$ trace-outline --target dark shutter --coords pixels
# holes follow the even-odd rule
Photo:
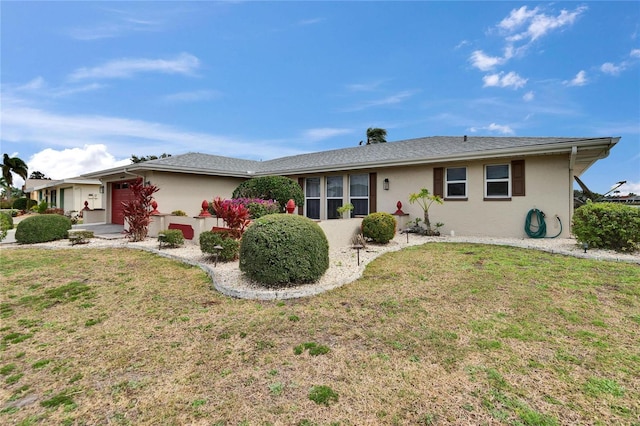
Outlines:
[[[370,173],[369,176],[369,213],[377,212],[377,173]]]
[[[298,183],[302,189],[304,195],[304,179],[303,177],[299,177],[298,179]],[[304,215],[304,210],[303,205],[299,205],[301,206],[298,206],[298,214],[300,215]]]
[[[434,186],[433,189],[433,194],[444,198],[444,168],[440,167],[438,168],[434,168],[433,171],[434,172],[433,181]]]
[[[524,160],[515,160],[511,162],[512,184],[512,196],[525,196],[525,167]]]

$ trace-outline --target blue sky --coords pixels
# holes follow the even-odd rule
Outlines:
[[[581,177],[593,191],[605,192],[618,180],[630,182],[621,190],[640,193],[640,2],[72,2],[1,2],[1,151],[24,159],[32,172],[37,170],[56,180],[129,162],[131,155],[139,156],[199,152],[253,159],[263,159],[358,145],[368,127],[386,128],[389,142],[418,137],[444,135],[623,137],[607,159],[599,161]]]

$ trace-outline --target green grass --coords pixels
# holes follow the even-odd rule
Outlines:
[[[14,249],[1,251],[0,322],[0,376],[2,380],[0,424],[218,424],[223,425],[492,424],[506,425],[633,424],[640,419],[640,271],[639,265],[571,258],[528,250],[494,246],[443,243],[414,247],[386,254],[368,265],[361,280],[313,298],[279,301],[252,301],[227,298],[212,290],[210,278],[199,269],[143,252],[128,250],[56,250]]]

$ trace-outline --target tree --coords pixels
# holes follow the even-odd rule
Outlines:
[[[171,154],[162,153],[159,157],[154,155],[138,157],[136,155],[132,155],[130,160],[135,164],[135,163],[139,163],[147,161],[165,158],[171,157]]]
[[[367,140],[366,145],[381,143],[386,143],[387,130],[380,128],[368,128],[366,132]]]
[[[418,203],[423,210],[424,214],[424,222],[427,229],[427,235],[436,235],[436,231],[432,229],[429,216],[429,209],[431,205],[435,202],[439,204],[443,204],[442,198],[438,195],[431,194],[428,189],[422,188],[419,193],[413,193],[409,195],[409,200],[411,204]],[[435,224],[437,227],[442,225]]]
[[[43,173],[39,171],[35,171],[30,174],[29,179],[34,179],[51,180],[51,178],[45,177],[47,176]]]
[[[153,194],[160,189],[154,185],[144,185],[143,179],[139,176],[134,183],[130,184],[129,188],[133,193],[133,200],[122,203],[125,220],[129,223],[129,229],[124,231],[132,242],[142,241],[146,238],[148,231],[148,227],[151,221],[151,213],[152,209],[151,204],[153,200]]]
[[[7,186],[9,187],[13,185],[13,173],[14,173],[26,180],[28,173],[28,167],[25,162],[21,159],[17,157],[9,157],[9,155],[5,153],[3,157],[2,172],[2,176],[5,180]]]

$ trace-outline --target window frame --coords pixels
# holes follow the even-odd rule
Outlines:
[[[329,206],[330,201],[334,201],[339,200],[340,204],[337,208],[343,207],[344,203],[344,177],[341,175],[334,175],[325,177],[326,215],[327,219],[339,219],[340,215],[336,211],[334,216],[331,215],[335,212],[332,212]],[[339,196],[329,196],[329,183],[334,180],[338,181],[339,178],[341,192]]]
[[[446,167],[444,171],[444,198],[447,200],[468,200],[468,195],[467,191],[468,189],[468,168],[465,166],[457,166],[455,167]],[[456,179],[458,180],[449,180],[448,171],[454,169],[464,169],[465,173],[465,180]],[[449,184],[460,184],[460,183],[464,184],[464,195],[449,195]]]
[[[370,206],[370,197],[371,193],[370,186],[370,176],[367,172],[363,174],[359,174],[349,175],[349,202],[355,206],[354,200],[366,201],[366,213],[356,213],[355,207],[350,213],[350,217],[361,216],[365,216],[369,214]],[[352,189],[352,178],[359,177],[363,179],[366,186],[366,196],[358,195],[354,196]]]
[[[309,218],[313,220],[321,220],[322,190],[322,178],[318,177],[307,177],[304,182],[305,190],[305,194],[304,215]],[[308,211],[309,201],[318,201],[318,218],[310,217]],[[310,187],[309,182],[311,180],[317,180],[318,184],[317,189],[318,187],[318,196],[312,196],[308,195],[308,191]]]
[[[484,166],[484,201],[499,200],[510,200],[512,195],[511,196],[512,186],[512,180],[511,163],[497,163],[495,164],[488,164]],[[506,183],[507,191],[507,195],[489,195],[489,187],[488,189],[490,183]],[[507,167],[507,178],[495,178],[489,179],[488,174],[489,168],[494,167]]]

